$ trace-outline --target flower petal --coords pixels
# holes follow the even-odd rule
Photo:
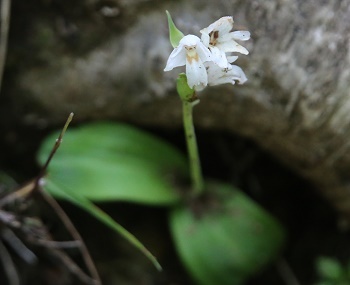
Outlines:
[[[187,81],[190,88],[193,88],[198,91],[202,90],[208,83],[208,77],[206,69],[202,62],[199,59],[198,61],[192,60],[191,63],[188,61],[186,61],[186,69]]]
[[[224,52],[238,52],[246,55],[249,53],[247,49],[237,43],[236,40],[240,40],[245,41],[250,38],[250,32],[246,31],[240,31],[230,32],[233,26],[233,21],[232,17],[226,16],[228,17],[223,17],[218,20],[206,28],[205,28],[200,31],[202,34],[202,40],[204,45],[210,48],[214,47],[218,48]],[[222,67],[224,66],[220,65]]]
[[[223,17],[213,23],[206,28],[203,29],[199,32],[209,34],[213,31],[218,31],[219,33],[219,37],[223,34],[230,32],[233,27],[233,18],[230,16],[225,16],[227,17]]]
[[[228,71],[227,75],[230,76],[232,81],[235,80],[237,80],[239,84],[243,84],[244,83],[248,80],[245,74],[242,69],[239,66],[235,65],[231,65],[232,69],[229,71]],[[233,82],[232,84],[234,84]]]
[[[215,65],[216,64],[209,63],[208,65],[207,63],[208,79],[208,84],[212,86],[229,83],[234,85],[236,80],[240,84],[242,84],[247,81],[247,77],[246,76],[241,68],[235,65],[231,65],[226,69],[222,69]]]
[[[180,45],[185,46],[196,46],[199,42],[200,44],[200,38],[194,35],[190,34],[185,36],[180,40],[179,45],[180,47]]]
[[[250,32],[248,31],[235,31],[231,33],[230,33],[233,39],[238,40],[245,41],[250,39]]]
[[[231,56],[227,55],[227,61],[230,63],[232,63],[238,59],[238,56]]]
[[[166,68],[165,66],[164,71],[169,71],[176,67],[185,65],[186,63],[186,52],[185,48],[181,45],[177,46],[170,55],[167,61]]]
[[[215,63],[221,68],[227,68],[228,66],[228,60],[227,60],[225,52],[221,50],[217,47],[214,46],[210,48],[212,54],[211,59],[214,63]]]
[[[207,62],[205,65],[207,70],[208,78],[208,84],[213,85],[217,85],[212,83],[216,82],[219,78],[220,78],[222,70],[219,66],[212,62]]]
[[[229,16],[227,16],[221,18],[214,23],[215,25],[214,31],[215,30],[219,31],[219,37],[224,34],[228,33],[232,30],[233,26],[233,17]]]
[[[212,59],[212,54],[206,46],[201,42],[199,42],[196,47],[196,50],[198,55],[202,62],[211,61]]]
[[[210,38],[209,33],[205,32],[202,32],[203,30],[200,32],[202,33],[201,40],[204,45],[204,46],[209,47]]]
[[[235,31],[237,32],[232,32],[224,35],[217,41],[221,43],[221,44],[229,42],[234,42],[237,40],[241,41],[245,41],[250,39],[250,32],[246,31]]]
[[[219,49],[225,52],[238,52],[246,55],[249,54],[249,51],[245,48],[233,40],[229,41],[226,41],[218,43],[217,46]]]

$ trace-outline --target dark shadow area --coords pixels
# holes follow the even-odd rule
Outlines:
[[[348,246],[349,234],[339,230],[335,213],[326,202],[313,191],[313,187],[259,148],[249,140],[220,132],[209,132],[198,129],[198,138],[204,174],[208,177],[230,183],[241,189],[274,215],[282,222],[288,233],[288,241],[281,258],[290,268],[302,284],[310,284],[316,280],[314,265],[317,257],[325,255],[337,258],[342,261],[348,261],[350,254],[350,250]],[[167,209],[150,207],[125,203],[105,203],[98,205],[141,240],[158,258],[164,269],[161,273],[157,272],[150,262],[137,250],[132,247],[129,243],[83,211],[63,201],[63,207],[78,229],[86,242],[96,263],[105,284],[193,284],[181,264],[174,249],[167,224]],[[48,132],[10,123],[1,125],[3,136],[0,142],[2,153],[0,160],[0,169],[20,183],[36,175],[39,169],[35,161],[35,155],[41,141]],[[24,284],[79,284],[70,274],[65,265],[59,262],[46,251],[36,248],[31,248],[38,258],[38,263],[31,265],[27,264],[9,248]],[[50,208],[35,200],[36,212],[57,239],[69,239],[64,227]],[[276,262],[251,280],[248,285],[267,284],[286,284]],[[182,130],[159,130],[151,129],[149,131],[176,145],[185,152]],[[68,254],[80,264],[81,260],[77,250],[69,250]],[[1,280],[6,280],[2,275]]]

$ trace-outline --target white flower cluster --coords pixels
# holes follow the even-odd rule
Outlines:
[[[251,37],[249,31],[237,31],[231,32],[233,25],[233,18],[229,16],[221,18],[212,24],[200,31],[201,35],[201,39],[194,35],[186,35],[180,41],[178,46],[171,52],[164,71],[169,71],[176,67],[186,65],[186,74],[189,87],[198,91],[204,89],[207,85],[211,86],[228,83],[235,84],[235,81],[242,85],[247,79],[242,69],[237,66],[232,64],[238,57],[231,54],[236,52],[247,55],[249,53],[247,49],[237,43],[236,40],[245,41]]]

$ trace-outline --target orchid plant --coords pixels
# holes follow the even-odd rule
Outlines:
[[[207,85],[212,86],[229,83],[233,84],[237,81],[240,85],[247,81],[247,77],[240,67],[232,64],[238,57],[236,53],[247,55],[249,53],[247,49],[236,42],[249,40],[250,36],[250,31],[232,31],[234,19],[230,16],[223,17],[211,24],[206,28],[200,30],[201,38],[191,34],[185,36],[175,25],[168,11],[166,11],[168,18],[170,42],[174,48],[167,61],[164,71],[169,71],[177,67],[186,65],[186,74],[180,74],[177,83],[177,91],[183,103],[183,119],[190,161],[190,166],[194,192],[199,193],[203,191],[204,186],[193,123],[192,114],[193,108],[199,101],[196,92],[202,91]]]
[[[232,64],[237,60],[239,54],[247,55],[249,51],[237,42],[249,40],[251,34],[247,31],[233,31],[233,18],[228,16],[221,18],[200,31],[201,36],[185,35],[178,29],[167,11],[171,43],[174,48],[167,61],[164,71],[168,71],[185,65],[185,73],[180,73],[177,79],[176,87],[183,106],[183,120],[189,158],[168,143],[147,133],[125,124],[113,122],[95,122],[70,131],[65,137],[65,145],[50,164],[43,188],[59,199],[65,199],[80,207],[123,236],[139,249],[160,269],[160,265],[155,257],[130,233],[94,204],[98,202],[122,201],[141,204],[167,207],[169,214],[169,225],[176,249],[183,263],[198,285],[241,285],[251,276],[277,256],[284,242],[284,230],[277,220],[268,213],[243,192],[233,186],[217,181],[208,181],[203,179],[193,121],[193,107],[200,102],[198,93],[208,86],[227,84],[244,84],[248,79],[240,67]],[[47,138],[39,152],[39,160],[44,164],[51,149],[52,141],[58,137],[54,134]],[[190,188],[175,181],[187,181],[190,173],[192,183],[191,192],[179,191]]]
[[[200,31],[202,35],[201,38],[191,34],[181,37],[182,33],[175,26],[167,11],[169,22],[169,27],[171,42],[174,48],[168,60],[164,71],[169,71],[176,67],[186,65],[186,73],[188,86],[196,91],[201,91],[208,85],[213,86],[228,83],[235,84],[236,80],[240,84],[246,83],[247,79],[246,75],[239,66],[230,64],[237,60],[238,56],[231,53],[240,53],[246,55],[250,52],[235,41],[244,41],[249,40],[251,34],[247,31],[237,31],[231,32],[233,25],[233,18],[228,16],[223,17]],[[178,42],[175,40],[181,38]]]
[[[199,103],[199,98],[197,94],[207,86],[226,84],[244,83],[248,80],[241,67],[231,64],[237,60],[239,54],[248,55],[248,50],[236,42],[250,39],[250,33],[246,31],[232,31],[233,25],[233,18],[229,16],[223,17],[201,30],[201,38],[195,35],[185,35],[177,29],[168,12],[167,12],[171,43],[174,48],[167,61],[164,71],[170,71],[176,67],[185,66],[186,72],[180,74],[177,80],[177,91],[181,99],[183,108],[183,121],[189,157],[189,165],[192,184],[189,205],[181,205],[173,209],[170,214],[170,225],[176,248],[182,261],[195,281],[201,285],[241,285],[252,275],[257,272],[277,255],[284,239],[284,231],[278,222],[251,199],[241,191],[236,188],[218,181],[209,181],[203,179],[193,122],[193,107]],[[255,231],[257,224],[261,230],[258,235]],[[217,208],[213,207],[209,201],[215,201]],[[201,209],[200,213],[196,212],[198,205]],[[240,213],[237,217],[231,213]]]

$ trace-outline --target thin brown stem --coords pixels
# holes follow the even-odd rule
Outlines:
[[[10,254],[2,242],[0,242],[0,259],[3,265],[4,270],[8,280],[9,285],[19,285],[20,283],[19,277],[15,266]]]
[[[69,125],[73,118],[74,114],[75,113],[70,113],[69,117],[68,117],[66,122],[58,138],[57,138],[55,143],[48,157],[46,162],[43,167],[42,167],[38,176],[36,180],[37,186],[41,179],[45,174],[50,163],[53,157],[60,146],[63,140],[63,137]]]
[[[283,258],[281,258],[276,264],[278,271],[281,277],[285,283],[287,285],[299,285],[301,284],[298,280],[296,276],[286,260]]]
[[[16,234],[11,230],[9,228],[5,228],[2,232],[1,236],[4,241],[6,241],[7,244],[11,246],[11,247],[17,254],[23,260],[29,264],[33,264],[37,262],[37,256],[22,242],[20,238],[18,238]]]
[[[68,216],[61,207],[56,200],[51,197],[46,191],[42,190],[42,188],[39,188],[40,193],[47,202],[54,210],[61,220],[70,234],[71,234],[74,239],[81,242],[81,246],[80,249],[83,256],[84,261],[87,267],[90,272],[92,277],[95,281],[95,285],[100,285],[102,284],[97,270],[95,266],[91,256],[81,236],[74,225],[71,221]]]
[[[70,234],[80,245],[80,250],[84,261],[91,275],[91,278],[86,275],[80,268],[75,265],[71,268],[70,268],[72,272],[76,273],[78,277],[85,281],[98,285],[102,284],[97,270],[90,254],[81,236],[67,215],[56,200],[50,196],[47,192],[43,190],[41,183],[49,165],[56,152],[62,143],[63,137],[74,115],[72,112],[68,118],[48,157],[46,162],[40,171],[39,175],[32,181],[28,183],[13,193],[6,196],[0,200],[0,208],[5,205],[20,198],[26,198],[30,195],[39,193],[55,212],[62,222]],[[60,257],[69,262],[69,257],[64,257],[61,253]],[[90,281],[92,277],[93,281]]]
[[[52,149],[46,162],[42,168],[36,180],[34,189],[39,192],[49,205],[50,205],[61,220],[70,234],[71,234],[74,239],[81,242],[81,246],[80,249],[83,256],[84,261],[92,277],[95,281],[95,284],[98,285],[102,284],[97,270],[90,254],[81,236],[74,225],[69,218],[57,201],[53,198],[45,191],[42,188],[40,184],[54,155],[62,143],[63,137],[69,125],[73,118],[74,114],[72,112],[68,118],[63,128]]]

